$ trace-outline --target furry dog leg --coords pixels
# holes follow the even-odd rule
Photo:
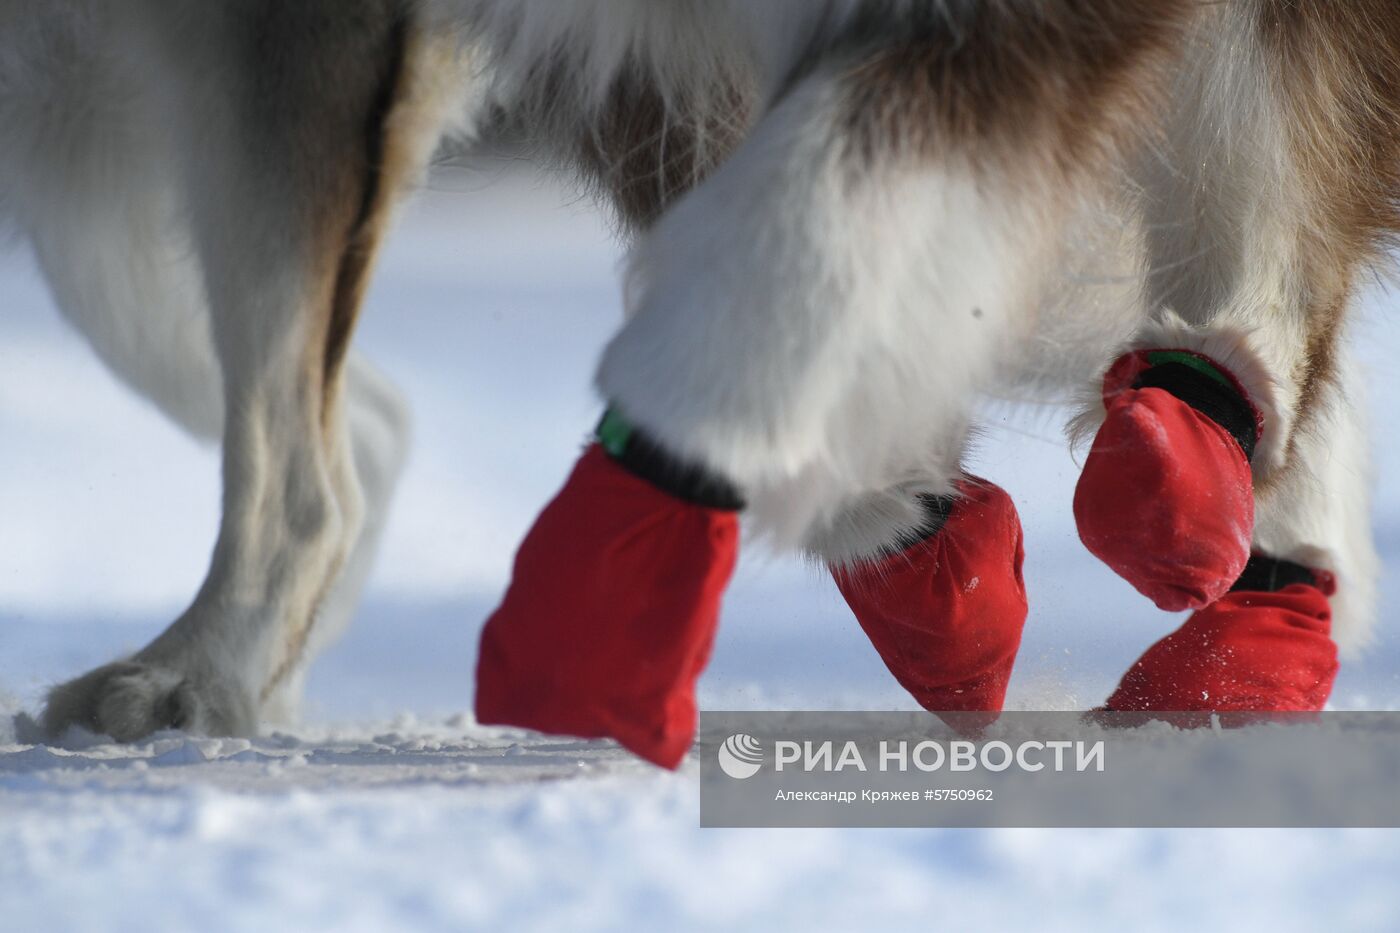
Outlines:
[[[1152,318],[1108,375],[1108,413],[1076,494],[1076,512],[1086,543],[1140,589],[1168,608],[1203,607],[1224,594],[1248,558],[1255,503],[1270,499],[1308,442],[1300,426],[1333,419],[1321,412],[1337,374],[1340,326],[1359,270],[1380,257],[1384,239],[1397,225],[1390,188],[1400,169],[1400,95],[1389,75],[1400,40],[1400,22],[1365,3],[1328,10],[1227,3],[1202,11],[1175,86],[1163,143],[1149,153],[1140,170],[1148,254],[1148,296]]]
[[[1363,3],[1333,9],[1220,5],[1204,15],[1191,62],[1179,79],[1164,150],[1142,170],[1149,248],[1149,297],[1156,316],[1134,342],[1134,350],[1185,350],[1207,360],[1258,413],[1260,429],[1250,468],[1254,506],[1227,498],[1237,518],[1254,517],[1251,548],[1233,534],[1221,535],[1218,509],[1191,510],[1183,501],[1150,496],[1119,510],[1118,522],[1147,528],[1143,512],[1176,511],[1182,534],[1157,547],[1214,551],[1214,564],[1241,564],[1251,551],[1272,570],[1264,575],[1248,568],[1229,594],[1201,592],[1200,609],[1179,634],[1151,649],[1110,704],[1190,704],[1189,708],[1319,708],[1329,692],[1339,643],[1351,650],[1365,643],[1372,620],[1376,561],[1367,526],[1365,437],[1356,414],[1355,376],[1341,349],[1343,321],[1359,271],[1381,256],[1385,238],[1400,224],[1390,192],[1400,167],[1400,92],[1389,78],[1400,39],[1400,21],[1382,9]],[[1231,471],[1211,470],[1194,477],[1207,497]],[[1196,400],[1177,400],[1223,427],[1232,419],[1207,412]],[[1167,436],[1159,467],[1178,466]],[[1216,451],[1229,449],[1232,431],[1220,431]],[[1181,560],[1188,577],[1199,563]],[[1082,484],[1076,500],[1095,495]]]
[[[1254,550],[1325,572],[1335,581],[1336,592],[1331,595],[1332,635],[1344,660],[1360,653],[1373,641],[1380,565],[1371,528],[1370,491],[1373,479],[1365,411],[1365,394],[1358,371],[1343,347],[1337,347],[1335,376],[1319,386],[1315,401],[1295,431],[1293,445],[1279,476],[1258,494]]]
[[[111,172],[128,180],[124,186],[82,191],[72,184],[45,199],[45,207],[26,216],[26,231],[58,306],[113,371],[191,435],[215,442],[223,435],[223,393],[196,262],[174,232],[167,192],[148,178],[143,184],[144,164],[128,164]],[[358,542],[323,607],[304,656],[307,662],[347,626],[373,557],[408,443],[407,412],[395,389],[353,352],[347,363],[347,407],[357,480],[364,494],[365,518]],[[304,663],[262,710],[265,719],[286,722],[295,717]],[[121,148],[108,148],[104,159],[120,158]]]
[[[190,608],[145,650],[52,691],[44,721],[50,733],[76,722],[126,741],[169,726],[220,734],[251,734],[266,709],[286,706],[313,641],[313,631],[339,577],[353,594],[360,580],[341,576],[357,542],[373,543],[361,534],[365,508],[362,478],[390,482],[397,457],[391,452],[357,460],[346,421],[371,412],[385,431],[400,421],[382,391],[352,375],[352,411],[347,415],[343,401],[348,345],[377,241],[404,183],[416,177],[442,127],[442,60],[428,60],[403,6],[386,0],[345,12],[333,3],[221,5],[204,17],[175,18],[159,3],[145,8],[142,36],[171,72],[188,78],[167,89],[169,114],[184,171],[181,180],[209,299],[212,338],[224,377],[224,515],[209,574]]]
[[[202,283],[174,185],[169,126],[156,102],[161,72],[135,60],[122,40],[125,7],[63,0],[40,6],[0,2],[0,227],[12,221],[31,247],[60,311],[118,377],[188,432],[202,439],[216,440],[222,431],[223,405]]]

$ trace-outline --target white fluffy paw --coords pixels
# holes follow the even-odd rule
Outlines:
[[[238,690],[209,677],[195,677],[171,667],[129,660],[106,665],[50,690],[42,720],[43,731],[51,738],[60,736],[73,725],[124,742],[133,742],[159,730],[174,729],[208,735],[248,735],[257,728],[253,702]]]

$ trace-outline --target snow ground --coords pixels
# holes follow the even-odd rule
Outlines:
[[[0,578],[0,929],[313,929],[922,928],[1177,929],[1195,922],[1246,929],[1393,929],[1400,912],[1400,834],[1377,831],[698,831],[694,771],[663,775],[604,747],[482,730],[467,719],[474,635],[503,586],[514,545],[563,476],[598,409],[587,387],[595,353],[617,322],[616,249],[593,214],[552,187],[496,170],[441,177],[392,239],[368,307],[358,345],[404,387],[415,407],[417,443],[368,599],[352,632],[321,661],[310,680],[308,726],[252,742],[163,737],[136,747],[43,748],[23,744],[5,712],[34,708],[44,686],[141,644],[179,609],[200,580],[217,520],[217,461],[116,385],[57,319],[26,256],[0,257]],[[1078,546],[1068,509],[1075,469],[1059,438],[1060,412],[1050,409],[995,421],[976,468],[1013,491],[1026,524],[1033,613],[1010,701],[1021,708],[1079,708],[1097,703],[1141,650],[1178,622],[1153,610]],[[828,583],[799,563],[748,554],[726,605],[723,632],[701,694],[707,708],[908,708]],[[1347,709],[1400,707],[1400,643],[1388,628],[1375,652],[1344,669],[1334,704]],[[1385,561],[1384,619],[1399,608],[1400,440],[1379,431],[1377,522]],[[1372,408],[1379,416],[1400,406],[1400,386],[1386,367],[1400,349],[1400,317],[1372,310],[1357,343],[1375,376]]]

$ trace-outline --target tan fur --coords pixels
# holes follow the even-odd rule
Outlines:
[[[1258,5],[1259,27],[1274,66],[1286,109],[1287,136],[1304,190],[1305,216],[1301,223],[1310,330],[1303,371],[1293,374],[1301,389],[1299,424],[1305,426],[1325,385],[1334,381],[1335,348],[1358,274],[1365,265],[1377,262],[1400,228],[1400,44],[1400,9],[1387,0],[1269,0]]]
[[[572,76],[564,59],[542,62],[530,74],[523,97],[511,108],[509,127],[543,162],[563,164],[585,189],[598,194],[623,232],[632,235],[649,227],[674,200],[699,184],[740,142],[755,116],[752,88],[737,79],[720,87],[706,89],[706,105],[677,107],[650,78],[639,70],[626,70],[609,85],[595,113],[557,110],[550,102],[569,98]]]
[[[1193,0],[1065,0],[1048,5],[986,0],[947,12],[935,3],[923,15],[907,17],[895,34],[885,35],[878,20],[857,25],[843,43],[854,45],[855,64],[847,76],[850,97],[846,115],[854,145],[868,147],[865,162],[877,162],[889,152],[929,156],[960,149],[979,164],[1023,163],[1028,147],[1034,147],[1060,175],[1076,175],[1103,165],[1152,126],[1167,71],[1175,58]]]
[[[362,147],[358,153],[346,153],[345,165],[359,169],[354,184],[358,196],[342,198],[341,207],[359,206],[349,223],[344,211],[326,213],[319,225],[318,241],[337,246],[327,272],[316,279],[321,292],[312,307],[326,307],[324,341],[308,341],[307,379],[320,383],[320,416],[335,484],[343,509],[353,502],[355,483],[346,452],[335,449],[336,439],[344,436],[337,423],[343,416],[343,364],[382,240],[404,195],[418,181],[458,96],[456,83],[463,79],[466,52],[452,36],[413,28],[406,19],[395,22],[384,39],[385,51],[376,60],[380,67],[377,86],[364,113]],[[265,702],[301,664],[315,621],[315,609],[302,624],[287,631],[281,658],[260,691]],[[335,580],[345,556],[341,555],[314,602],[319,607]]]
[[[658,90],[644,79],[628,75],[614,84],[592,130],[579,136],[578,161],[586,181],[606,193],[624,227],[633,231],[648,228],[673,200],[704,180],[720,159],[735,147],[751,121],[752,100],[738,87],[724,91],[733,103],[721,120],[714,113],[700,116],[700,124],[669,120],[669,112]]]

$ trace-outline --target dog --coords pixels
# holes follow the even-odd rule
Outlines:
[[[1231,432],[1251,454],[1230,508],[1250,515],[1221,534],[1223,562],[1179,608],[1213,605],[1252,553],[1327,577],[1326,644],[1359,651],[1371,636],[1377,562],[1368,527],[1366,435],[1343,334],[1357,277],[1384,260],[1400,177],[1400,17],[1382,1],[1192,0],[708,0],[379,0],[170,4],[0,0],[0,207],[32,245],[60,306],[117,374],[191,432],[223,439],[225,509],[208,577],[188,610],[144,650],[53,689],[42,722],[51,735],[77,724],[128,742],[165,727],[239,736],[292,711],[306,665],[345,623],[364,578],[407,439],[399,397],[348,346],[377,244],[440,141],[498,114],[521,130],[541,159],[571,170],[608,204],[631,239],[623,325],[598,364],[598,393],[671,462],[693,465],[741,494],[754,532],[844,570],[883,560],[929,532],[930,503],[971,496],[960,466],[979,396],[1085,390],[1076,436],[1104,438],[1125,392],[1144,392],[1148,353],[1170,349],[1179,368],[1205,367],[1258,421]],[[1102,491],[1075,501],[1085,542],[1148,593],[1131,539],[1114,539]]]

